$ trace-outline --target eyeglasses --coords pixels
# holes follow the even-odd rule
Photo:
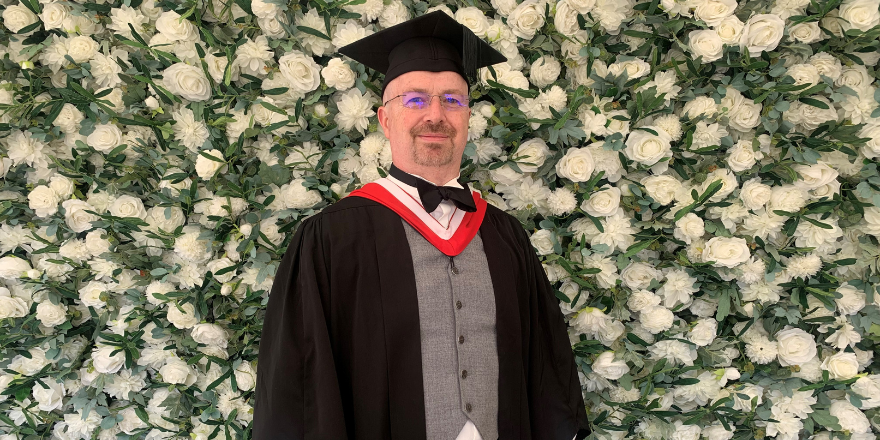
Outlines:
[[[393,100],[402,96],[402,104],[405,108],[417,110],[426,109],[430,104],[434,96],[440,97],[441,106],[448,110],[458,111],[467,109],[469,106],[469,99],[467,95],[455,94],[449,94],[431,95],[426,93],[411,91],[396,96],[383,103],[386,105]]]

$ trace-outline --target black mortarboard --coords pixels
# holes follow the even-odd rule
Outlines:
[[[454,71],[459,73],[469,85],[476,81],[479,68],[507,61],[506,57],[478,37],[468,28],[460,24],[443,12],[438,10],[388,28],[338,49],[338,52],[351,58],[367,66],[385,74],[382,90],[383,94],[388,83],[395,78],[410,71]]]

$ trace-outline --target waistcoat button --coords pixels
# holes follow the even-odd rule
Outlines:
[[[461,374],[461,377],[464,379],[466,379],[467,375],[467,370],[463,370]]]
[[[461,344],[463,344],[464,340],[464,336],[459,336],[458,342]]]
[[[458,267],[454,267],[453,266],[452,271],[454,274],[458,274],[460,273],[460,269]]]
[[[456,307],[457,309],[461,309],[462,308],[462,304],[461,301],[457,301],[456,303]]]
[[[466,404],[465,408],[467,412],[471,412],[472,408],[472,405],[470,403],[466,403]]]

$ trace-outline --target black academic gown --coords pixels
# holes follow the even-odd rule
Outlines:
[[[270,293],[259,349],[253,430],[253,440],[422,440],[426,438],[418,305],[414,272],[410,249],[400,217],[381,203],[360,197],[347,197],[302,222],[282,259]],[[498,362],[499,366],[498,427],[500,440],[560,440],[583,439],[590,431],[573,354],[556,296],[521,224],[513,217],[489,204],[480,231],[495,293]]]

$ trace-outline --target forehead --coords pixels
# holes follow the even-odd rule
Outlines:
[[[455,72],[449,71],[438,72],[420,71],[412,71],[401,75],[394,79],[399,91],[420,91],[438,93],[459,93],[466,94],[469,90],[466,82],[462,76]]]

